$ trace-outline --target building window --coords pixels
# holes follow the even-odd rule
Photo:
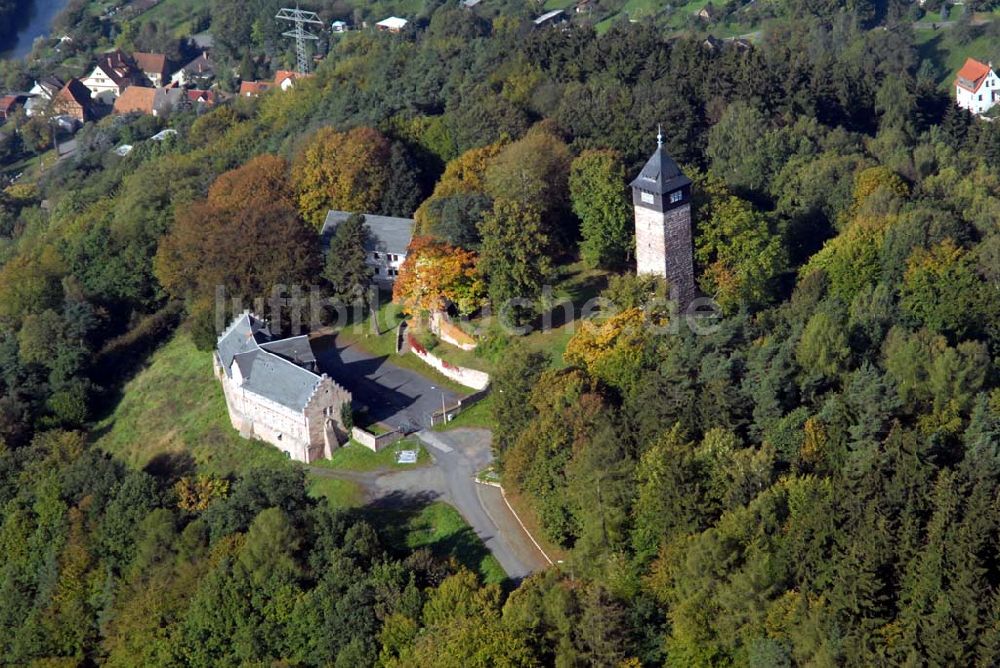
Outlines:
[[[676,203],[681,201],[683,197],[682,191],[676,191],[670,194],[670,203]]]
[[[982,94],[979,94],[978,99],[978,101],[982,101]]]
[[[653,204],[655,200],[653,194],[645,191],[641,191],[640,199],[644,203]]]
[[[373,259],[377,260],[380,259],[380,256],[378,252],[374,252],[372,253]]]

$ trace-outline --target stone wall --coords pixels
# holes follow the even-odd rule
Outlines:
[[[490,376],[485,372],[451,364],[430,353],[407,331],[406,337],[409,348],[416,356],[448,378],[460,384],[475,390],[483,390],[490,384]]]
[[[377,435],[358,427],[352,427],[351,436],[354,440],[375,452],[379,451],[383,448],[402,439],[404,435],[401,431],[396,430],[383,434]]]
[[[477,346],[476,341],[468,334],[451,322],[447,315],[436,310],[431,316],[430,322],[431,326],[431,331],[443,341],[466,351],[474,350]]]

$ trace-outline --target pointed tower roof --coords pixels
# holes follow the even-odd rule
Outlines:
[[[631,187],[662,195],[679,189],[692,183],[666,151],[662,144],[662,134],[658,134],[658,148],[657,149],[631,184]]]

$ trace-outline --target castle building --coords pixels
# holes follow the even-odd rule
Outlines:
[[[670,290],[671,298],[677,300],[680,311],[684,312],[696,296],[693,262],[691,207],[690,203],[692,182],[680,169],[663,147],[662,134],[658,134],[656,150],[631,184],[635,218],[637,274],[654,274],[666,278]]]
[[[260,439],[282,450],[289,458],[306,463],[331,456],[332,452],[348,435],[341,418],[344,405],[350,406],[351,394],[326,375],[317,373],[316,359],[307,336],[273,339],[262,321],[247,311],[238,316],[219,338],[213,359],[216,377],[221,381],[232,425],[243,437]]]

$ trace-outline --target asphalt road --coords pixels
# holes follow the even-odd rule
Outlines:
[[[417,500],[421,502],[444,501],[455,507],[495,557],[511,579],[518,581],[549,565],[547,559],[534,544],[504,501],[498,488],[475,483],[475,474],[491,462],[491,432],[483,429],[457,429],[447,432],[420,431],[415,435],[427,448],[436,466],[409,470],[363,472],[337,471],[326,468],[310,467],[314,475],[344,479],[360,484],[365,493],[367,502],[373,504],[410,504]]]
[[[352,393],[355,409],[366,407],[371,418],[408,432],[430,426],[430,416],[433,411],[440,410],[443,401],[450,407],[459,399],[459,395],[437,385],[417,372],[396,366],[386,356],[376,357],[354,345],[341,345],[334,340],[333,345],[317,347],[315,351],[319,368]]]

